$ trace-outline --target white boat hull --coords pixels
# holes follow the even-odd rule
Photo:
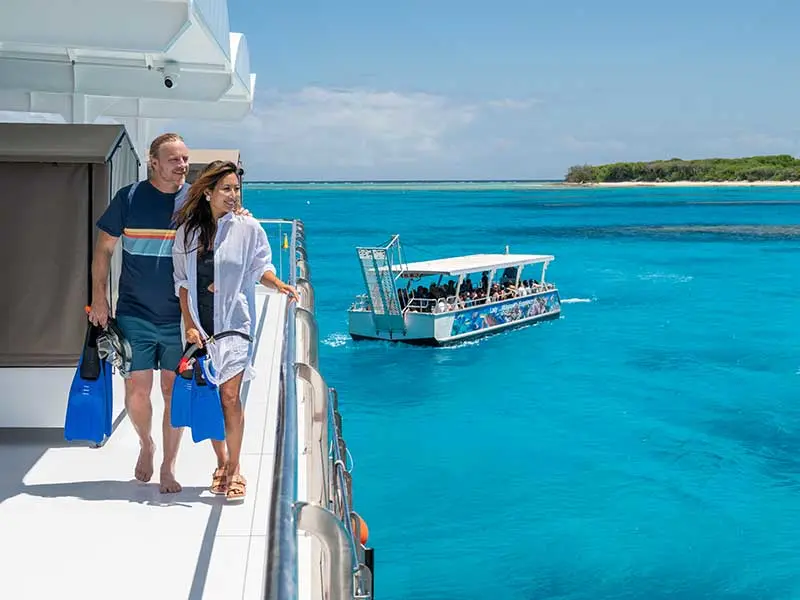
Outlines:
[[[366,339],[393,341],[422,345],[445,345],[490,334],[539,321],[558,318],[560,314],[560,298],[558,290],[554,289],[528,296],[517,297],[499,302],[474,306],[464,309],[442,313],[406,312],[404,316],[406,332],[377,331],[372,311],[355,309],[348,310],[350,337],[357,340]]]

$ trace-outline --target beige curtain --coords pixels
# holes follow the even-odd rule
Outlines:
[[[0,163],[0,182],[6,207],[4,218],[0,222],[0,261],[3,287],[0,296],[0,366],[10,367],[45,366],[64,366],[76,364],[82,345],[86,321],[83,310],[87,301],[88,285],[89,203],[89,166],[85,164],[21,163]]]

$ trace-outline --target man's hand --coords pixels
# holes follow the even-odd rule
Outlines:
[[[233,210],[234,214],[244,216],[252,216],[251,212],[247,209],[242,206],[238,206]]]
[[[105,328],[107,326],[110,309],[109,305],[105,296],[100,296],[94,300],[88,315],[89,320],[93,325]]]

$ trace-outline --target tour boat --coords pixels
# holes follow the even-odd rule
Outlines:
[[[479,254],[442,258],[410,263],[405,262],[399,236],[395,234],[387,244],[374,247],[358,247],[357,251],[367,292],[356,297],[348,311],[349,334],[354,341],[368,339],[394,341],[420,345],[446,345],[545,320],[559,318],[561,302],[557,286],[545,280],[548,266],[555,256],[542,254],[512,254],[508,252],[495,254]],[[523,274],[526,267],[538,267],[536,276]]]

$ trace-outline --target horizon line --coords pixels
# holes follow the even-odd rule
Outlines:
[[[373,179],[369,180],[343,179],[333,179],[329,180],[317,179],[309,180],[245,180],[244,184],[255,184],[259,183],[274,184],[313,184],[317,183],[354,184],[375,184],[390,183],[394,184],[403,183],[543,183],[562,182],[566,180],[562,179]]]

